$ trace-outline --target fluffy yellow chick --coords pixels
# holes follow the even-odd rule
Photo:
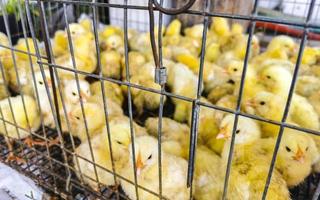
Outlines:
[[[197,39],[201,39],[202,37],[204,28],[203,24],[196,24],[191,27],[186,28],[185,27],[184,32],[187,37],[189,37]]]
[[[303,51],[301,62],[302,65],[306,65],[310,66],[316,64],[318,59],[320,55],[320,51],[319,49],[307,46],[306,46]],[[292,57],[291,61],[294,63],[296,63],[298,54]]]
[[[160,107],[160,94],[143,90],[131,87],[131,93],[134,105],[135,105],[139,114],[141,114],[142,113],[144,108],[151,110],[154,110]],[[144,76],[137,75],[132,77],[131,78],[131,83],[143,86],[147,88],[149,88],[160,91],[161,87],[159,84],[155,83],[153,79],[150,79]],[[127,93],[127,88],[125,87],[123,91]],[[164,102],[166,101],[166,97],[164,95]]]
[[[314,141],[311,137],[306,134],[302,132],[291,129],[285,128],[279,149],[275,167],[279,171],[289,187],[297,186],[300,183],[310,174],[312,165],[319,159],[319,153]],[[260,157],[264,159],[261,161],[267,163],[269,165],[273,154],[275,142],[275,138],[267,138],[258,140],[253,144],[246,147],[249,149],[244,149],[238,153],[243,157],[238,159],[256,160]],[[256,156],[249,156],[254,155]]]
[[[0,47],[0,59],[1,63],[4,68],[4,69],[8,69],[12,68],[14,63],[13,64],[12,54],[11,50],[3,47]],[[6,47],[10,47],[9,40],[7,36],[4,33],[0,32],[0,43],[1,45]]]
[[[109,121],[109,132],[106,127],[102,129],[100,133],[93,137],[90,141],[92,148],[94,160],[96,164],[105,168],[108,170],[112,171],[112,165],[111,156],[110,152],[109,145],[108,135],[110,132],[110,138],[111,140],[113,161],[115,165],[115,172],[118,173],[125,166],[128,161],[129,157],[129,152],[128,148],[131,141],[131,137],[129,123],[125,118],[119,117],[121,118],[114,118]],[[75,169],[82,173],[77,174],[80,179],[84,177],[84,182],[88,184],[97,191],[99,189],[96,180],[95,182],[96,178],[93,164],[81,158],[82,157],[87,159],[93,162],[91,155],[88,155],[88,152],[90,152],[89,141],[84,141],[76,150],[75,152],[77,156],[74,157]],[[115,180],[113,174],[99,167],[95,167],[97,171],[99,182],[106,186],[115,185],[119,184],[120,180],[117,178],[115,183]],[[139,130],[136,129],[135,135],[142,135],[146,134],[143,129]]]
[[[9,84],[9,87],[15,92],[20,93],[18,92],[23,92],[26,94],[32,95],[32,83],[31,85],[32,77],[31,70],[29,61],[26,61],[20,60],[16,62],[17,68],[17,72],[14,67],[11,68],[7,70],[7,80]],[[19,81],[18,83],[18,78],[19,76]],[[36,65],[35,63],[34,66]],[[20,82],[20,86],[19,84]]]
[[[269,169],[269,165],[264,162],[266,161],[262,159],[249,162],[245,162],[241,161],[235,159],[232,166],[229,184],[230,189],[227,195],[236,199],[258,199],[262,198],[262,194],[264,190],[266,180]],[[272,178],[269,186],[267,195],[265,199],[272,200],[276,199],[279,200],[290,200],[290,194],[286,183],[279,172],[275,169],[273,172]]]
[[[120,106],[121,106],[124,100],[124,99],[121,88],[120,86],[114,83],[106,81],[103,82],[105,93],[106,99],[109,99],[113,101],[119,105]],[[90,88],[92,95],[92,96],[96,96],[100,97],[103,102],[102,95],[102,90],[100,81],[98,81],[91,84],[90,83]]]
[[[35,45],[32,38],[27,38],[26,40],[24,38],[20,38],[14,48],[21,51],[23,51],[26,53],[18,52],[14,53],[16,54],[18,60],[24,60],[29,62],[29,57],[28,53],[35,54],[36,54],[35,46],[37,45],[38,47],[38,40],[36,44]],[[37,58],[38,57],[32,56],[31,57],[32,61],[35,62],[36,62]],[[28,52],[27,44],[28,44],[29,50]]]
[[[108,25],[109,26],[105,26],[99,33],[99,38],[101,38],[101,41],[108,38],[109,37],[116,34],[117,35],[122,35],[123,33],[122,29],[121,28],[116,26]]]
[[[25,95],[21,96],[19,95],[15,97],[9,97],[4,99],[0,101],[1,114],[1,118],[11,123],[10,124],[4,122],[0,124],[0,129],[1,133],[5,136],[10,152],[7,159],[8,161],[15,160],[19,161],[19,159],[13,155],[13,147],[11,141],[13,139],[25,139],[30,136],[31,132],[38,130],[41,122],[39,113],[36,102],[31,96]],[[12,107],[10,107],[10,100]]]
[[[120,54],[123,55],[124,53],[124,38],[122,36],[115,34],[113,35],[111,35],[107,38],[101,41],[100,40],[100,45],[103,51],[104,50],[108,51],[112,50],[115,51]]]
[[[87,126],[87,128],[86,128],[81,106],[76,106],[70,112],[68,117],[70,124],[71,131],[70,131],[73,136],[77,136],[82,141],[88,140],[87,135],[87,131],[90,138],[97,134],[104,126],[105,124],[105,116],[104,109],[100,104],[92,102],[87,102],[83,104],[83,107]],[[122,109],[118,107],[117,106],[114,102],[115,106],[114,107],[108,106],[108,114],[111,116],[115,116],[122,115]]]
[[[271,58],[275,58],[285,60],[287,60],[296,52],[297,46],[295,42],[291,37],[283,35],[281,35],[273,38],[268,45],[267,50],[263,53],[259,55],[252,59],[252,62],[256,64],[257,65],[262,62],[266,60]]]
[[[210,143],[210,147],[218,153],[222,153],[222,158],[226,161],[228,157],[229,147],[230,149],[230,144],[229,142],[231,138],[233,129],[235,116],[232,114],[227,114],[223,119],[220,124],[220,130],[216,137],[216,140],[212,140],[212,143]],[[235,143],[236,147],[245,144],[249,144],[255,141],[260,138],[261,138],[261,130],[259,124],[255,120],[248,118],[240,116],[239,115],[236,132]],[[227,139],[228,142],[225,145],[217,142],[222,139]],[[219,145],[220,144],[220,149],[218,149]],[[234,151],[237,151],[237,147],[236,150]]]
[[[212,62],[216,62],[216,61],[219,57],[221,53],[220,50],[220,45],[217,43],[213,42],[211,43],[206,47],[205,58],[207,61]]]
[[[155,138],[148,136],[142,136],[135,139],[135,159],[137,170],[137,177],[139,185],[157,194],[159,193],[158,166],[158,151],[157,146],[158,142]],[[187,163],[184,159],[162,152],[162,193],[164,198],[181,200],[189,198],[190,189],[187,188],[186,178],[187,170]],[[122,180],[121,185],[124,191],[130,199],[136,199],[135,188],[132,184]],[[122,175],[132,181],[133,181],[133,165],[131,159],[127,164],[127,165],[122,171]],[[158,197],[148,192],[138,188],[139,199],[143,200],[148,199],[157,199]],[[133,158],[131,148],[130,150],[130,157]]]
[[[168,66],[168,84],[171,89],[172,93],[192,98],[196,97],[198,81],[198,77],[185,65],[178,63],[179,64],[175,64],[172,66]],[[177,99],[173,99],[173,101],[176,106],[174,115],[174,119],[181,122],[186,121],[188,117],[188,107],[191,103],[183,101]]]
[[[207,148],[203,146],[197,146],[196,154],[195,167],[195,173],[194,184],[195,190],[194,197],[198,200],[203,200],[220,199],[222,194],[223,184],[222,173],[220,173],[221,158],[213,152]]]
[[[118,79],[120,79],[121,75],[121,56],[117,51],[111,50],[106,50],[108,51],[103,51],[101,54],[101,66],[102,74],[107,77]]]
[[[199,141],[204,143],[205,144],[209,143],[213,138],[215,138],[218,132],[218,125],[215,117],[216,111],[215,109],[210,108],[203,106],[201,106],[200,109],[199,117],[198,136]],[[191,117],[192,111],[191,105],[189,108],[189,112],[188,123],[190,127],[192,122],[191,120],[192,116]],[[204,98],[202,96],[201,101],[202,102],[210,105],[211,103]]]
[[[212,25],[211,23],[210,31],[214,31],[214,33],[221,37],[229,36],[230,32],[230,27],[227,19],[226,18],[218,17],[214,17],[213,20]]]
[[[296,88],[295,87],[296,93],[297,93],[305,97],[308,97],[312,95],[318,91],[320,90],[320,80],[318,77],[311,75],[302,75],[304,76],[299,76],[297,81]]]
[[[139,68],[144,65],[147,61],[147,60],[143,53],[141,53],[137,51],[130,51],[128,55],[129,57],[129,61],[128,59],[129,66],[130,76],[135,74],[139,73]],[[126,77],[126,70],[125,61],[125,57],[122,57],[121,61],[122,71],[122,78],[125,79]]]
[[[171,21],[166,30],[165,35],[165,36],[169,36],[180,35],[181,29],[182,24],[181,23],[178,19],[173,19],[175,20]]]
[[[190,131],[189,127],[185,124],[180,123],[173,120],[169,118],[164,117],[162,120],[161,136],[162,140],[162,147],[164,152],[172,154],[180,157],[187,158],[188,154],[189,144],[189,135]],[[158,118],[155,117],[151,117],[146,120],[145,125],[146,128],[148,132],[152,135],[156,137],[158,136]]]
[[[265,86],[266,89],[271,92],[277,95],[285,97],[289,95],[288,94],[290,87],[292,79],[292,76],[291,72],[284,68],[280,66],[270,66],[265,69],[261,71],[258,77],[260,83]]]

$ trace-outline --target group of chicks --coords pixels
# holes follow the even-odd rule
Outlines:
[[[123,109],[125,96],[131,96],[133,104],[139,116],[146,110],[157,111],[160,105],[160,94],[142,89],[149,88],[155,91],[160,91],[160,86],[154,82],[155,66],[148,32],[142,33],[129,29],[126,35],[121,28],[109,25],[103,27],[98,34],[99,48],[95,44],[95,36],[90,19],[84,19],[76,23],[69,24],[68,29],[57,31],[51,41],[54,69],[54,82],[47,66],[36,61],[48,62],[45,58],[38,56],[45,53],[40,47],[39,42],[32,38],[20,39],[14,47],[17,51],[13,52],[8,48],[0,48],[0,57],[2,78],[0,84],[0,116],[4,121],[0,125],[0,131],[5,137],[11,152],[7,160],[19,159],[13,154],[12,140],[21,139],[28,145],[42,145],[48,143],[32,140],[30,134],[39,129],[41,124],[53,128],[58,128],[81,140],[81,144],[75,150],[74,167],[78,177],[82,182],[97,190],[100,186],[97,181],[106,186],[116,186],[120,185],[130,199],[136,199],[134,182],[137,175],[139,199],[158,199],[159,185],[158,118],[150,117],[143,123],[130,122]],[[196,98],[199,85],[201,91],[198,132],[193,189],[194,198],[198,200],[221,199],[235,118],[233,114],[209,108],[214,105],[231,110],[235,110],[240,89],[245,56],[249,60],[246,70],[240,109],[244,112],[279,122],[283,119],[283,115],[293,76],[299,45],[291,38],[283,35],[274,37],[263,52],[260,52],[259,38],[253,35],[247,56],[246,51],[248,37],[240,24],[234,23],[230,26],[226,19],[215,17],[209,29],[205,45],[205,52],[201,52],[204,26],[199,24],[183,29],[180,20],[173,20],[166,28],[162,27],[162,45],[163,64],[167,71],[167,90],[176,95],[192,99]],[[276,138],[280,130],[280,126],[239,116],[235,132],[234,150],[227,199],[260,199],[264,189],[275,145]],[[168,199],[189,199],[190,188],[187,187],[187,174],[191,120],[193,107],[191,102],[171,97],[174,107],[173,116],[162,117],[161,144],[162,195]],[[284,127],[283,135],[267,195],[267,199],[290,199],[289,188],[300,184],[311,173],[320,171],[319,157],[320,137]],[[320,101],[320,48],[306,46],[303,52],[299,74],[286,121],[294,126],[319,131]],[[95,73],[105,77],[133,84],[131,88],[108,81],[88,82],[85,75]],[[61,127],[57,127],[57,114],[53,99],[54,87],[58,96],[59,116],[61,120]],[[5,34],[0,34],[0,46],[11,46],[10,41]],[[129,45],[128,61],[125,58],[125,50],[124,37],[128,37]],[[204,54],[202,83],[199,79],[201,54]],[[59,142],[59,138],[50,141],[48,145],[54,145]],[[10,91],[19,94],[15,96],[10,96]],[[84,73],[74,73],[75,69]],[[168,97],[164,97],[164,102],[168,102]],[[160,37],[156,29],[156,38]],[[30,55],[21,52],[26,50]]]

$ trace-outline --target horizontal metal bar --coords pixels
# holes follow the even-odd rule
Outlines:
[[[33,56],[31,57],[36,57],[38,56],[34,53],[29,52],[21,50],[11,47],[10,47],[0,44],[0,47],[3,48],[11,50],[15,52],[18,52],[23,54]],[[39,55],[41,56],[41,58],[46,59],[48,58],[42,55]]]
[[[289,25],[303,27],[316,28],[320,28],[320,25],[314,24],[307,24],[303,22],[291,21],[284,19],[275,19],[263,16],[255,16],[243,15],[223,13],[216,12],[212,13],[213,12],[208,12],[192,10],[188,10],[183,14],[199,15],[203,16],[216,17],[222,17],[237,20],[247,20],[254,21],[271,22],[273,23]],[[120,4],[116,4],[97,2],[94,3],[76,0],[44,0],[44,2],[51,2],[62,3],[79,5],[90,6],[106,7],[115,8],[122,8],[140,10],[148,10],[148,6],[126,5]],[[155,6],[154,10],[157,10]]]

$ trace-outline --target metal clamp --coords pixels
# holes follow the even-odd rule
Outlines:
[[[167,77],[167,72],[166,68],[162,66],[163,67],[157,68],[155,68],[155,82],[158,84],[162,85],[166,83]]]

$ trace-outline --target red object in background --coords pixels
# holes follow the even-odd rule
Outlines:
[[[293,36],[298,37],[302,37],[303,33],[303,30],[301,29],[297,29],[284,25],[274,24],[276,23],[265,22],[257,21],[256,23],[256,27],[259,27],[271,30],[274,30],[280,33],[284,33]],[[310,32],[306,35],[308,35],[308,39],[313,40],[319,40],[320,42],[320,34],[318,34]]]

